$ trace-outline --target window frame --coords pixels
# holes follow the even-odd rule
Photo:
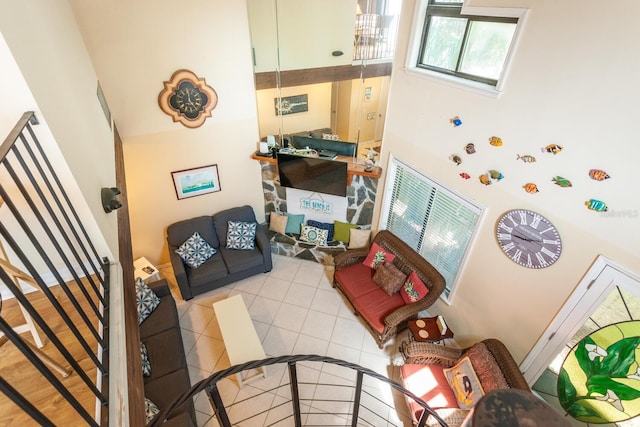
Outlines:
[[[450,4],[429,0],[418,0],[416,3],[405,66],[405,72],[415,76],[466,89],[488,96],[497,97],[503,92],[512,61],[525,25],[528,9],[522,8],[512,8],[468,6],[464,2],[461,8],[456,4],[455,9],[460,8],[459,16],[476,21],[503,22],[507,20],[517,20],[515,31],[507,53],[502,72],[495,85],[484,81],[472,80],[464,77],[464,73],[453,74],[449,70],[445,70],[419,65],[428,30],[427,26],[428,8],[430,6],[444,10],[454,8]],[[451,16],[458,16],[457,11]]]
[[[378,229],[387,229],[387,225],[389,221],[397,168],[401,167],[407,171],[425,182],[430,186],[434,188],[436,192],[440,192],[447,196],[451,199],[455,199],[459,204],[473,210],[477,211],[477,219],[472,231],[468,242],[462,254],[456,274],[451,283],[446,283],[445,291],[439,297],[448,304],[451,305],[460,279],[468,261],[469,256],[476,241],[484,219],[486,208],[463,194],[444,185],[433,178],[428,176],[406,162],[396,158],[390,152],[389,160],[385,182],[385,187],[378,224]],[[416,252],[420,253],[420,248],[414,248]]]

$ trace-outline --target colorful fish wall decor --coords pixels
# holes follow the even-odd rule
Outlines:
[[[598,212],[604,212],[608,211],[608,208],[605,202],[599,200],[593,199],[591,199],[585,202],[585,204],[588,209]]]
[[[572,187],[572,183],[567,179],[560,176],[557,176],[552,178],[552,182],[553,182],[557,185],[564,188],[571,187]]]
[[[461,157],[455,154],[452,154],[450,157],[450,158],[456,165],[460,165],[462,162],[462,161]]]
[[[461,118],[460,120],[459,116],[456,116],[450,119],[450,123],[454,125],[454,127],[457,127],[461,125],[462,123]]]
[[[467,173],[465,172],[463,172],[459,174],[460,177],[466,180],[470,179],[470,175]]]
[[[527,154],[523,155],[519,155],[518,153],[516,160],[521,160],[525,163],[531,163],[536,162],[536,158],[534,156]]]
[[[534,183],[528,183],[523,186],[523,187],[526,192],[530,194],[534,194],[539,192],[539,190],[536,184]]]
[[[542,148],[541,151],[544,152],[555,154],[557,154],[563,150],[563,147],[556,144],[550,144],[545,147]]]
[[[487,174],[484,174],[479,176],[479,181],[484,185],[491,185],[492,183],[492,182],[490,178]]]
[[[494,180],[499,181],[503,179],[504,177],[504,175],[500,172],[496,170],[490,170],[489,173],[490,177]]]
[[[598,169],[591,169],[589,172],[589,176],[594,180],[599,181],[603,181],[610,178],[610,175],[606,172],[602,170]]]
[[[490,145],[495,146],[502,146],[503,144],[503,142],[501,138],[496,136],[492,136],[489,140]]]
[[[465,146],[465,150],[467,154],[474,154],[476,151],[475,146],[473,143],[469,143]]]

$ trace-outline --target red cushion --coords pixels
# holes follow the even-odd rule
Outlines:
[[[335,281],[339,284],[350,301],[353,301],[360,296],[377,289],[381,289],[372,281],[373,270],[365,266],[361,263],[357,263],[335,272],[334,277]]]
[[[432,409],[447,408],[458,408],[458,404],[452,389],[449,385],[443,372],[443,367],[439,366],[434,366],[414,364],[404,364],[400,369],[403,386],[426,402]],[[407,402],[409,406],[411,414],[418,420],[422,414],[423,408],[412,399],[407,398]]]
[[[401,287],[400,292],[401,296],[406,304],[410,304],[414,302],[418,301],[428,294],[429,290],[426,286],[414,271],[412,271],[403,286]]]
[[[375,289],[352,300],[353,305],[363,318],[376,330],[381,334],[384,330],[385,326],[384,319],[390,314],[397,309],[404,306],[404,302],[398,292],[390,297],[384,290],[375,285]]]
[[[373,242],[367,256],[363,262],[364,265],[374,270],[386,262],[391,262],[395,259],[395,255],[391,253],[386,251],[380,246],[375,242]]]

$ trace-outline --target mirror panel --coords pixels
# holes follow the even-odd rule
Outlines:
[[[275,135],[278,142],[284,135],[301,134],[321,138],[325,133],[339,140],[358,143],[357,157],[362,159],[371,148],[379,152],[386,114],[388,92],[401,0],[353,1],[335,0],[247,0],[254,57],[260,137],[264,141],[267,135]],[[306,105],[300,111],[279,115],[276,106],[284,107],[290,101],[299,103],[301,95]]]

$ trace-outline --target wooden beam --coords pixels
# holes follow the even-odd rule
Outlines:
[[[351,80],[361,78],[368,78],[391,75],[392,64],[390,63],[371,64],[364,66],[356,65],[358,66],[351,65],[283,71],[280,72],[281,87],[287,87],[338,81]],[[277,71],[270,72],[256,73],[255,78],[256,90],[268,89],[277,87]]]

